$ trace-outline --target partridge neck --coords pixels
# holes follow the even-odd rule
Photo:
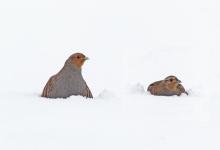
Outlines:
[[[65,68],[70,71],[73,72],[77,73],[81,73],[81,68],[78,68],[76,65],[72,64],[68,64],[64,66],[66,67]]]

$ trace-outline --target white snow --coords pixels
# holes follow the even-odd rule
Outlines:
[[[0,150],[9,150],[113,150],[219,150],[220,126],[220,98],[219,93],[220,75],[219,62],[220,37],[219,0],[186,0],[182,1],[172,0],[165,1],[161,0],[113,0],[109,1],[93,0],[70,1],[64,0],[44,0],[32,1],[22,0],[18,1],[17,0],[0,1],[0,16],[1,20],[0,27],[0,66],[1,70],[0,81]],[[95,97],[93,100],[73,96],[67,99],[58,99],[52,100],[39,97],[49,77],[60,70],[68,56],[79,51],[91,58],[83,67],[83,75]],[[155,97],[146,92],[147,86],[154,81],[162,79],[169,75],[175,75],[183,81],[183,85],[190,94],[189,96]]]

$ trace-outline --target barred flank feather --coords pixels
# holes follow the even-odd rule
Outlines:
[[[188,95],[188,92],[186,92],[184,87],[180,84],[179,83],[178,88],[181,94],[182,93],[186,93],[184,94]]]
[[[52,81],[54,77],[53,75],[52,78],[51,76],[44,88],[41,96],[44,97],[49,97],[49,94],[52,88]]]
[[[89,88],[88,87],[87,85],[86,92],[86,97],[89,98],[93,98],[93,96]]]

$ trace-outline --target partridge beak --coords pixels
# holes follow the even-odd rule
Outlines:
[[[90,59],[87,57],[84,58],[85,61]]]
[[[178,79],[178,81],[177,79],[178,83],[182,83],[182,81]]]

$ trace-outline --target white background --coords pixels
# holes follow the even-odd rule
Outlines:
[[[219,118],[220,112],[219,92],[220,76],[219,64],[220,34],[220,6],[218,0],[164,0],[113,0],[109,1],[91,0],[70,1],[66,0],[40,0],[36,1],[30,0],[0,0],[0,7],[0,88],[0,149],[9,150],[56,150],[60,149],[95,150],[120,150],[124,149],[139,150],[193,150],[197,149],[204,150],[219,150],[220,122]],[[93,100],[73,96],[65,100],[61,99],[51,100],[39,97],[49,77],[59,71],[68,57],[74,52],[82,52],[91,59],[83,67],[83,75],[95,97]],[[190,96],[156,97],[145,92],[148,85],[154,81],[162,79],[169,75],[176,75],[183,83]]]

